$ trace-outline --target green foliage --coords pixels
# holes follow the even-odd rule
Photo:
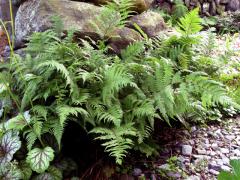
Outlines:
[[[232,172],[223,171],[222,170],[218,176],[218,180],[233,180],[237,179],[236,180],[240,178],[240,160],[232,160],[231,159],[230,164],[233,169]]]
[[[136,129],[133,128],[133,124],[126,124],[126,125],[112,129],[104,128],[95,128],[90,132],[93,133],[98,134],[98,137],[94,138],[97,139],[105,141],[102,145],[106,147],[106,152],[107,152],[112,156],[116,158],[116,162],[119,164],[122,164],[122,160],[124,156],[125,157],[128,151],[127,150],[131,149],[133,144],[134,144],[132,139],[127,137],[136,136]]]
[[[35,177],[34,176],[34,180],[40,180],[44,179],[51,180],[61,180],[63,179],[62,174],[62,172],[57,168],[53,166],[50,166],[47,171],[48,172],[45,172]]]
[[[164,7],[164,5],[161,9],[157,9],[154,11],[156,11],[161,14],[161,15],[165,21],[165,22],[171,26],[177,26],[179,19],[183,17],[188,13],[188,9],[187,7],[182,0],[175,0],[171,2],[174,3],[173,8],[171,10]]]
[[[188,35],[186,36],[194,34],[200,31],[202,28],[201,24],[202,20],[199,16],[198,14],[199,12],[198,8],[195,9],[191,11],[185,16],[181,18],[180,19],[178,24],[179,28],[177,28],[179,32],[183,34],[184,35]]]
[[[33,170],[39,173],[41,173],[48,169],[50,161],[52,161],[54,158],[54,150],[50,147],[46,147],[43,149],[35,148],[30,151],[27,156],[27,160],[26,158],[27,163],[29,163],[32,169]]]
[[[102,11],[101,11],[100,15],[96,16],[94,21],[91,22],[91,24],[96,31],[100,37],[100,38],[104,40],[109,38],[113,36],[115,36],[115,31],[125,26],[128,21],[129,18],[133,12],[131,9],[133,7],[133,3],[132,0],[114,0],[109,2],[104,6]]]
[[[1,166],[5,166],[3,165],[10,163],[13,158],[13,155],[19,150],[21,146],[21,142],[18,135],[18,132],[14,131],[8,131],[1,137],[0,146],[0,155],[1,153],[0,162]]]
[[[8,163],[13,162],[13,155],[20,147],[19,136],[22,140],[23,148],[27,153],[21,161],[24,165],[15,168],[26,169],[26,174],[20,173],[25,178],[31,176],[31,171],[39,173],[35,179],[62,179],[58,169],[53,168],[53,161],[61,151],[64,130],[69,121],[74,121],[78,124],[95,139],[100,141],[106,152],[115,159],[118,164],[122,164],[125,156],[133,149],[149,156],[156,154],[156,146],[151,140],[155,121],[165,121],[170,125],[175,121],[180,121],[186,128],[190,121],[197,120],[205,121],[216,118],[209,112],[220,112],[221,108],[239,107],[228,95],[227,88],[219,82],[214,80],[205,72],[201,72],[199,67],[194,61],[195,51],[193,47],[198,45],[198,39],[195,34],[201,30],[201,22],[197,9],[180,18],[179,27],[180,35],[171,37],[165,40],[145,38],[145,41],[133,43],[123,50],[120,57],[107,54],[108,48],[101,42],[89,42],[82,40],[79,44],[72,41],[73,33],[69,33],[66,38],[60,38],[60,25],[54,25],[55,29],[33,34],[29,39],[25,57],[12,56],[12,63],[7,65],[0,74],[1,83],[0,97],[10,101],[14,106],[7,105],[12,109],[17,107],[17,112],[13,115],[5,107],[1,109],[2,115],[0,127],[2,138],[10,137],[8,142],[14,142],[14,147],[2,158]],[[8,134],[13,130],[18,130],[19,134]],[[122,6],[124,13],[121,17],[125,17],[125,11],[128,6]],[[46,137],[53,139],[54,143],[46,141]],[[1,146],[8,149],[8,144]],[[31,170],[26,165],[30,166]]]
[[[22,171],[21,173],[20,169],[18,169],[16,165],[11,163],[5,163],[7,164],[2,165],[4,164],[1,164],[0,169],[0,178],[2,179],[11,180],[9,179],[14,180],[18,180],[22,179]]]
[[[175,5],[172,13],[171,20],[172,18],[172,22],[174,25],[177,24],[178,20],[186,15],[188,11],[188,8],[187,8],[182,0],[175,0],[174,3]]]

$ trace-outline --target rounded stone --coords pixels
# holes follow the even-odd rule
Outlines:
[[[182,145],[182,154],[186,156],[190,156],[192,153],[192,148],[193,150],[192,146],[188,145]]]

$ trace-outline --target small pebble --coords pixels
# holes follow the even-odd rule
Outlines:
[[[220,151],[224,154],[229,154],[229,149],[225,148],[220,148]]]
[[[218,175],[219,173],[219,172],[213,169],[210,169],[209,172],[214,175]]]
[[[137,177],[141,175],[142,174],[142,170],[139,168],[134,168],[132,175]]]
[[[186,156],[190,156],[192,153],[192,146],[188,145],[183,145],[182,148],[182,154]]]

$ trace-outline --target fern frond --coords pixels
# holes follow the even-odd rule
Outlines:
[[[117,127],[119,127],[122,121],[123,113],[123,112],[120,106],[118,105],[113,105],[109,107],[108,108],[108,109],[98,113],[97,116],[97,118],[99,122],[103,121],[105,124],[108,123],[112,123]]]
[[[39,116],[45,118],[43,119],[47,120],[48,110],[49,109],[45,106],[37,105],[35,105],[31,110]]]
[[[31,132],[28,132],[26,136],[27,146],[28,151],[30,151],[35,143],[38,137],[37,137],[36,133],[33,132],[33,131],[29,131]]]
[[[83,116],[88,116],[88,112],[84,109],[80,107],[73,107],[65,105],[58,105],[60,106],[56,107],[56,111],[59,117],[60,121],[60,125],[63,126],[64,126],[65,123],[68,117],[68,116],[72,115],[77,117],[79,114]]]
[[[202,28],[201,23],[202,21],[199,15],[199,10],[200,9],[196,8],[185,15],[184,17],[180,18],[178,25],[180,27],[176,29],[182,34],[187,36],[198,33]]]
[[[69,85],[70,87],[70,92],[73,93],[77,86],[74,81],[70,73],[64,65],[56,61],[52,60],[51,61],[47,61],[42,63],[38,65],[38,68],[39,70],[45,67],[50,67],[56,70],[61,73],[66,80],[66,86]]]
[[[132,139],[130,138],[136,136],[136,129],[134,128],[132,123],[128,123],[130,124],[120,125],[122,126],[118,127],[112,129],[106,128],[100,128],[102,127],[95,128],[91,131],[89,132],[99,135],[94,139],[99,140],[106,142],[101,145],[105,147],[105,151],[109,153],[111,157],[112,156],[115,157],[116,161],[118,164],[122,164],[122,161],[125,156],[126,156],[127,152],[127,150],[131,149],[133,145],[134,144]]]
[[[124,49],[121,53],[121,56],[123,60],[124,61],[129,63],[135,61],[140,58],[141,57],[139,57],[141,53],[145,50],[144,45],[144,43],[140,41],[133,43],[126,47],[128,48]]]
[[[106,8],[113,9],[120,14],[120,25],[124,26],[128,21],[127,20],[130,16],[131,12],[132,13],[134,12],[130,10],[134,7],[133,1],[131,0],[113,0],[113,2],[107,2],[109,3],[105,6],[108,7]]]
[[[115,65],[106,69],[105,73],[104,74],[103,84],[102,93],[103,102],[106,104],[111,104],[111,99],[114,99],[115,95],[116,94],[122,89],[128,86],[135,88],[137,88],[137,86],[133,81],[133,77],[127,72],[126,68],[122,65]]]

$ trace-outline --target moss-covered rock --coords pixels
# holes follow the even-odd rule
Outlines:
[[[131,27],[135,26],[134,25],[135,22],[149,37],[153,37],[159,35],[160,33],[161,32],[167,28],[166,24],[165,24],[164,20],[160,14],[156,12],[150,10],[138,15],[134,16],[130,19],[129,26]]]
[[[154,0],[133,0],[134,8],[132,10],[137,12],[140,13],[149,9]],[[88,0],[86,1],[91,2],[97,5],[101,5],[105,4],[110,1],[112,0]]]
[[[80,32],[85,33],[83,34],[90,35],[95,34],[95,30],[90,26],[90,22],[94,20],[95,16],[100,15],[102,8],[94,5],[82,2],[77,2],[65,0],[30,0],[32,1],[27,1],[22,4],[19,9],[16,16],[15,24],[16,40],[22,42],[30,35],[34,32],[40,32],[50,28],[52,24],[51,23],[51,17],[55,15],[60,16],[63,22],[64,26],[66,30],[73,28]]]

